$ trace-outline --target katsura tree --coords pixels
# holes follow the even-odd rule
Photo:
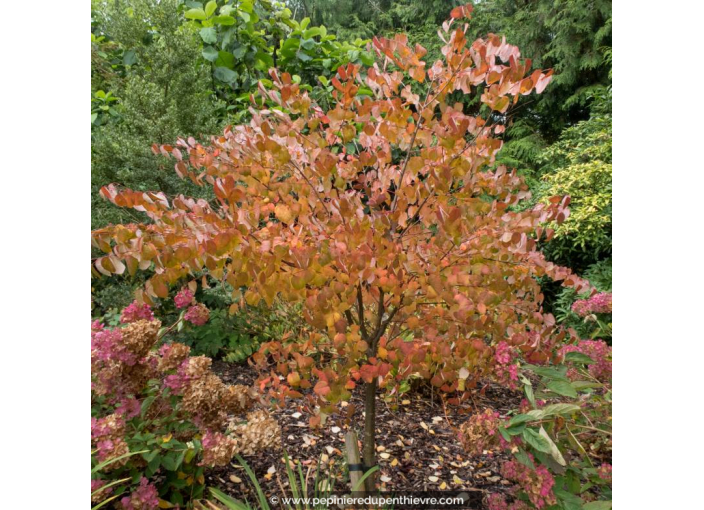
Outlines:
[[[333,104],[323,110],[286,74],[270,71],[273,86],[260,93],[278,106],[265,109],[253,102],[251,123],[228,128],[205,146],[191,139],[153,149],[176,158],[175,170],[181,177],[214,189],[213,201],[104,187],[101,194],[115,204],[147,213],[150,223],[112,226],[93,232],[93,244],[105,253],[94,261],[95,271],[108,274],[151,268],[154,272],[140,296],[144,301],[166,297],[170,287],[197,275],[229,283],[240,303],[273,303],[275,299],[303,302],[303,313],[311,328],[303,338],[274,339],[262,346],[255,359],[265,370],[259,384],[275,398],[301,397],[305,389],[315,413],[310,424],[317,425],[361,384],[365,395],[364,465],[375,464],[375,403],[378,389],[393,395],[410,376],[422,376],[441,391],[461,395],[483,377],[511,384],[517,377],[517,358],[542,363],[561,334],[554,331],[554,317],[542,311],[542,295],[536,277],[547,276],[584,291],[587,283],[549,261],[535,248],[538,240],[553,235],[543,224],[565,220],[569,198],[557,197],[526,210],[514,207],[530,193],[517,173],[494,165],[508,109],[523,95],[544,90],[552,72],[530,71],[530,62],[521,60],[519,50],[494,35],[470,43],[457,19],[468,18],[472,5],[455,9],[440,31],[444,59],[426,66],[423,47],[409,44],[405,35],[373,41],[378,60],[364,75],[354,64],[337,69]],[[449,98],[479,91],[484,115],[466,113]]]

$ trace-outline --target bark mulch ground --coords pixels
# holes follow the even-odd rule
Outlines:
[[[487,493],[504,491],[512,485],[499,474],[500,455],[469,456],[460,446],[455,429],[473,413],[489,407],[503,414],[519,405],[523,394],[489,383],[468,402],[457,406],[443,405],[437,395],[432,395],[429,388],[423,388],[404,396],[397,410],[393,410],[378,397],[377,404],[377,459],[382,490],[405,491],[467,490],[475,504],[471,508],[483,508],[483,498]],[[332,472],[337,479],[335,489],[345,490],[348,486],[348,480],[344,471],[344,436],[349,429],[344,416],[330,416],[321,429],[311,429],[308,425],[308,417],[294,400],[283,409],[275,409],[271,413],[278,421],[282,430],[282,450],[268,451],[245,459],[256,475],[266,496],[290,497],[284,461],[284,450],[294,463],[302,463],[304,474],[311,470],[311,478],[315,473],[318,462],[322,462],[321,470]],[[234,461],[230,466],[210,470],[206,475],[206,483],[240,500],[256,501],[255,493],[243,468]],[[214,361],[213,369],[226,383],[252,385],[258,373],[250,366]],[[356,429],[361,436],[363,400],[362,392],[355,392],[349,404],[356,406]],[[288,492],[288,496],[282,493],[282,487]]]

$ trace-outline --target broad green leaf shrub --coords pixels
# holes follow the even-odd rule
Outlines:
[[[213,357],[220,357],[229,362],[242,362],[246,360],[257,351],[262,343],[275,339],[290,338],[295,340],[303,329],[303,324],[300,306],[293,306],[282,303],[277,303],[272,307],[262,305],[254,307],[249,306],[237,310],[233,315],[226,309],[214,310],[211,314],[211,318],[207,325],[200,328],[192,328],[183,338],[183,343],[190,345],[195,353],[203,354]]]
[[[228,311],[223,309],[211,311],[209,323],[199,328],[193,328],[189,331],[181,333],[180,338],[183,343],[190,346],[195,354],[200,354],[212,357],[223,356],[226,361],[235,362],[244,361],[257,350],[262,339],[249,331],[242,315],[231,316]]]
[[[541,157],[544,163],[542,183],[537,192],[539,202],[548,203],[548,197],[567,194],[571,197],[569,217],[560,225],[554,224],[555,236],[544,248],[548,257],[561,263],[568,263],[574,268],[585,267],[610,255],[612,239],[612,149],[611,104],[610,97],[601,97],[589,120],[581,122],[563,132],[560,140],[545,150]]]
[[[585,271],[584,276],[599,292],[612,292],[612,259],[608,258],[593,264]]]
[[[117,75],[102,85],[107,92],[97,90],[93,94],[99,113],[94,125],[91,150],[92,184],[92,229],[109,224],[135,221],[136,217],[109,204],[99,198],[98,191],[102,186],[112,183],[136,189],[158,189],[170,195],[188,193],[200,197],[209,198],[198,187],[175,176],[161,158],[154,158],[149,147],[157,140],[166,143],[174,141],[180,136],[199,136],[213,131],[219,124],[217,111],[225,107],[218,104],[210,90],[210,67],[200,56],[200,46],[197,33],[191,28],[181,26],[182,19],[175,1],[136,0],[130,3],[132,15],[112,3],[107,4],[104,24],[101,30],[110,34],[114,43],[134,54],[134,62],[122,76]],[[101,121],[109,115],[110,122]],[[105,105],[109,110],[100,110]]]
[[[283,4],[266,0],[246,0],[234,3],[212,0],[206,3],[188,2],[183,11],[186,22],[196,27],[202,42],[202,57],[211,63],[214,82],[221,96],[227,99],[235,118],[245,115],[250,93],[256,92],[259,79],[268,80],[268,69],[274,67],[302,80],[301,84],[309,90],[319,85],[318,76],[331,77],[338,67],[350,63],[369,66],[373,64],[373,54],[367,46],[369,41],[358,38],[353,41],[340,41],[323,26],[311,26],[308,18],[298,21],[293,18],[291,10]]]
[[[91,111],[92,117],[91,123],[92,127],[100,126],[109,121],[111,117],[117,117],[119,113],[114,104],[119,99],[110,92],[111,87],[124,78],[127,68],[125,64],[125,52],[122,46],[108,37],[104,32],[105,20],[105,12],[99,9],[94,9],[91,14],[91,91],[92,107]],[[108,106],[109,110],[102,108]]]
[[[186,287],[176,297],[177,306],[185,310],[183,319],[168,328],[162,328],[149,306],[135,302],[122,311],[120,327],[108,327],[96,320],[92,326],[91,359],[91,424],[92,502],[98,504],[108,498],[118,498],[123,508],[155,509],[162,501],[182,506],[202,496],[204,487],[204,466],[226,465],[235,454],[250,454],[278,443],[280,436],[277,424],[262,411],[250,412],[242,423],[242,417],[255,401],[255,392],[249,387],[225,385],[210,369],[211,360],[203,356],[191,356],[189,347],[179,343],[163,343],[164,337],[185,320],[201,326],[207,318],[207,308],[195,301],[192,293]]]
[[[109,121],[111,117],[116,118],[120,117],[119,109],[114,104],[120,100],[110,92],[106,92],[102,90],[98,90],[92,94],[91,101],[91,124],[94,126],[100,126],[104,125]]]
[[[300,305],[287,303],[278,299],[270,306],[266,304],[250,305],[232,298],[234,288],[225,282],[217,282],[217,284],[198,290],[198,298],[212,310],[210,323],[201,328],[190,328],[179,334],[178,340],[192,347],[195,353],[216,357],[220,357],[229,362],[243,362],[258,349],[261,343],[274,339],[291,338],[298,338],[305,329],[305,322],[302,317]]]
[[[521,379],[526,397],[520,407],[503,416],[489,408],[474,415],[460,427],[460,440],[471,455],[479,455],[506,452],[511,458],[502,462],[500,470],[502,476],[515,484],[506,494],[495,493],[488,496],[487,501],[490,510],[560,509],[607,510],[611,508],[612,489],[611,472],[612,441],[611,422],[612,415],[611,360],[611,348],[602,341],[581,341],[576,344],[569,344],[556,351],[556,364],[541,366],[525,364],[521,367]]]

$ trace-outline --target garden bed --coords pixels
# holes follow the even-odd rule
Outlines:
[[[457,438],[456,428],[477,409],[491,408],[503,414],[519,406],[523,394],[489,383],[469,401],[457,406],[444,406],[437,395],[431,395],[429,388],[424,387],[402,400],[398,410],[393,410],[379,399],[377,406],[377,460],[380,465],[380,482],[383,490],[406,491],[439,490],[468,490],[480,509],[484,493],[504,491],[512,485],[499,474],[499,460],[503,457],[489,452],[480,456],[470,456],[465,452]],[[349,428],[345,416],[335,415],[329,417],[321,429],[311,429],[308,425],[308,416],[294,399],[285,409],[274,409],[272,413],[282,429],[282,448],[263,452],[245,459],[256,475],[266,495],[282,495],[281,487],[288,488],[284,459],[284,450],[293,462],[302,463],[304,474],[310,469],[313,477],[319,458],[323,461],[322,471],[332,470],[337,480],[336,489],[348,489],[344,466],[344,437]],[[207,474],[207,485],[219,488],[236,499],[256,500],[254,490],[243,468],[233,461],[229,466],[210,470]],[[226,383],[252,385],[257,376],[256,370],[251,366],[215,361],[212,368]],[[354,391],[350,404],[356,407],[355,416],[351,421],[360,432],[363,406],[361,391]]]

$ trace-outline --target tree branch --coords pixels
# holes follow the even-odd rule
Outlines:
[[[359,282],[357,290],[357,297],[358,319],[362,336],[362,337],[366,342],[369,338],[368,334],[364,320],[364,315],[363,300],[361,284]]]

